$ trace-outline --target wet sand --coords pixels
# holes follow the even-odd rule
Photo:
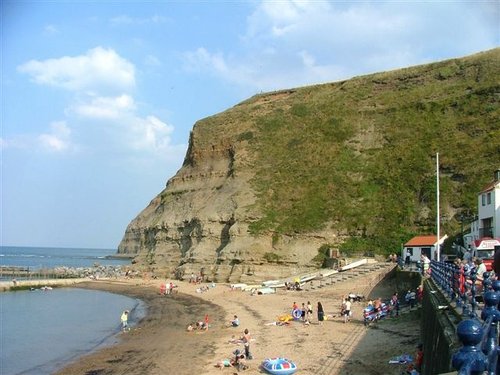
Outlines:
[[[186,334],[185,328],[192,319],[202,319],[207,312],[212,320],[222,320],[223,310],[217,306],[210,303],[186,294],[174,294],[168,297],[159,295],[159,289],[153,284],[138,283],[130,281],[95,281],[78,284],[77,287],[111,292],[121,294],[142,300],[147,305],[146,317],[130,330],[119,334],[118,343],[81,358],[61,370],[57,374],[91,375],[118,374],[142,375],[147,374],[202,374],[205,363],[204,359],[212,356],[214,351],[214,345],[221,332],[209,332]]]
[[[373,273],[322,288],[300,291],[290,291],[278,290],[277,294],[251,296],[249,292],[231,290],[229,285],[221,284],[202,293],[195,291],[200,286],[177,281],[181,293],[170,296],[159,296],[160,281],[138,281],[134,280],[89,282],[78,286],[119,293],[143,300],[148,307],[147,317],[128,333],[122,333],[118,344],[82,358],[62,370],[58,374],[92,375],[96,374],[209,374],[233,374],[238,371],[233,368],[218,369],[214,365],[220,360],[230,357],[235,349],[243,350],[243,345],[230,341],[241,336],[244,329],[248,328],[252,337],[251,350],[254,359],[247,361],[249,368],[241,374],[263,374],[260,364],[265,358],[283,356],[292,359],[298,365],[300,374],[399,374],[402,368],[388,363],[391,358],[405,353],[413,354],[420,339],[419,312],[408,313],[397,319],[388,319],[366,328],[361,320],[364,303],[353,303],[353,320],[346,325],[339,315],[342,296],[352,292],[374,298],[378,297],[389,298],[396,287],[392,279],[381,281],[381,275]],[[314,311],[314,318],[309,326],[297,321],[285,326],[270,325],[282,314],[289,313],[293,302],[301,303],[311,301]],[[186,332],[185,328],[190,322],[202,319],[208,313],[211,327],[207,332]],[[318,300],[322,302],[329,319],[319,324],[316,318],[316,308]],[[229,327],[229,322],[235,313],[241,320],[240,328]]]

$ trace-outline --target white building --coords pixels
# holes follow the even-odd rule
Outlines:
[[[471,224],[471,232],[464,236],[465,245],[469,248],[474,247],[474,243],[479,243],[479,240],[500,238],[500,169],[495,171],[494,180],[482,189],[482,190],[478,195],[478,213],[477,220]]]
[[[421,260],[421,254],[425,254],[430,260],[436,260],[437,256],[436,250],[437,248],[437,235],[422,235],[414,237],[406,243],[404,244],[401,255],[402,259],[405,260],[408,255],[410,258],[410,262],[416,262]],[[440,239],[439,244],[442,245],[445,240],[449,236],[445,235]]]

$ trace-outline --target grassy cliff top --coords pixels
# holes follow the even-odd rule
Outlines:
[[[485,184],[492,180],[494,170],[500,168],[500,48],[472,56],[387,72],[358,77],[349,80],[257,95],[218,115],[199,121],[193,131],[198,147],[206,147],[216,139],[226,139],[230,142],[244,142],[251,155],[248,167],[256,172],[251,184],[259,197],[257,205],[264,217],[251,224],[254,232],[271,231],[277,234],[299,233],[329,229],[353,236],[344,246],[348,249],[368,248],[381,252],[395,251],[414,234],[435,233],[436,191],[436,153],[439,153],[441,177],[440,181],[442,232],[453,236],[459,229],[458,216],[464,211],[476,212],[477,194]]]

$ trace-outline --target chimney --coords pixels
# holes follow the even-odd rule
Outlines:
[[[494,181],[496,182],[500,181],[500,169],[497,169],[494,174],[494,178],[495,176]]]

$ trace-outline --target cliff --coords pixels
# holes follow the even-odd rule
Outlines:
[[[475,207],[476,194],[498,166],[500,152],[499,105],[500,48],[468,57],[360,77],[345,81],[268,93],[255,96],[217,115],[198,121],[191,132],[188,151],[181,169],[167,182],[166,187],[128,226],[118,252],[135,255],[135,267],[169,276],[203,272],[211,280],[237,282],[281,277],[318,267],[327,249],[339,249],[345,253],[361,251],[381,254],[398,251],[400,244],[416,233],[433,233],[435,206],[435,152],[440,153],[442,179],[441,204],[444,214],[443,231],[457,231],[459,214]]]

